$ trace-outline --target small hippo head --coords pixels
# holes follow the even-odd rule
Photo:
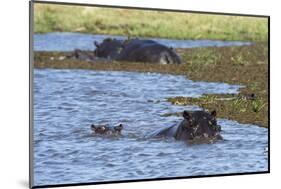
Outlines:
[[[216,112],[215,110],[210,113],[205,111],[193,111],[195,112],[184,111],[183,114],[184,120],[181,125],[182,129],[182,130],[185,134],[184,133],[181,137],[183,136],[192,142],[201,143],[212,142],[217,140],[221,140],[222,138],[220,134],[221,128],[217,123],[216,116]]]
[[[94,43],[94,44],[96,47],[95,51],[94,52],[95,56],[98,57],[111,59],[115,59],[120,53],[123,47],[123,41],[115,39],[109,38],[105,38],[102,43],[99,44],[96,40]]]
[[[123,126],[124,125],[120,124],[114,126],[110,126],[106,124],[107,125],[96,125],[92,124],[91,126],[91,130],[96,134],[105,135],[112,135],[117,136],[115,135],[120,135],[123,128]]]

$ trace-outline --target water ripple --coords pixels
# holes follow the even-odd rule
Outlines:
[[[166,125],[171,125],[180,121],[181,117],[161,117],[165,113],[182,111],[186,109],[192,110],[199,108],[192,106],[174,106],[165,101],[166,96],[184,96],[195,97],[203,94],[222,93],[237,93],[241,86],[220,83],[196,82],[189,80],[182,76],[177,76],[152,73],[110,72],[82,70],[68,70],[34,69],[34,170],[35,185],[63,184],[67,183],[88,182],[169,177],[262,171],[267,170],[267,155],[264,150],[268,147],[267,138],[267,129],[251,125],[243,125],[233,121],[222,119],[217,120],[223,130],[222,134],[225,140],[214,144],[190,145],[170,139],[159,138],[153,139],[145,137],[150,133]],[[105,122],[115,124],[121,122],[125,125],[122,137],[102,137],[91,134],[90,124]]]

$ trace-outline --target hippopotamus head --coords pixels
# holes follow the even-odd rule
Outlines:
[[[212,142],[217,140],[221,140],[222,138],[220,134],[221,128],[217,123],[216,116],[216,111],[212,111],[211,113],[204,111],[185,111],[183,112],[183,116],[184,120],[181,123],[178,129],[177,133],[176,138],[181,139],[188,140],[189,142],[200,143]]]
[[[117,124],[119,125],[112,126],[105,124],[97,125],[93,124],[91,125],[91,129],[95,134],[106,135],[112,135],[117,136],[115,135],[120,135],[123,128],[123,125],[121,124]]]
[[[120,53],[123,47],[123,41],[115,39],[109,38],[105,38],[102,43],[99,44],[99,43],[95,41],[94,43],[96,47],[95,51],[94,52],[95,56],[105,58],[111,59],[115,59]]]

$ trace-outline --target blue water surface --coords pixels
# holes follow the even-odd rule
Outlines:
[[[183,118],[174,116],[164,117],[164,114],[177,112],[185,110],[194,110],[200,108],[193,106],[175,106],[166,101],[166,97],[181,96],[197,97],[205,93],[209,94],[216,93],[237,93],[241,86],[222,83],[196,82],[190,80],[183,76],[177,76],[165,74],[128,72],[117,72],[81,70],[34,69],[34,184],[38,186],[44,185],[126,180],[202,175],[206,175],[249,172],[268,171],[268,162],[266,149],[268,145],[268,130],[254,125],[239,124],[238,122],[224,119],[218,119],[218,124],[222,126],[222,134],[224,140],[213,144],[193,145],[187,145],[183,142],[170,139],[150,139],[144,136],[162,127],[180,122]],[[91,135],[90,124],[95,123],[107,123],[114,124],[120,122],[124,124],[124,131],[121,137],[99,137]]]
[[[104,39],[108,37],[125,40],[128,38],[123,36],[101,35],[95,35],[78,33],[58,32],[42,34],[34,34],[34,51],[73,51],[74,49],[89,50],[94,50],[95,48],[93,42],[96,41],[100,43]],[[156,41],[164,45],[175,48],[186,48],[209,47],[235,46],[249,45],[253,44],[251,42],[231,41],[209,40],[176,40],[172,39],[152,38],[145,38],[147,39],[151,39]]]

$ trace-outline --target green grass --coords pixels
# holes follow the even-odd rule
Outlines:
[[[103,34],[122,35],[136,37],[156,37],[182,39],[212,39],[229,40],[252,41],[267,41],[268,35],[267,22],[267,18],[261,18],[234,16],[210,15],[202,14],[186,13],[164,12],[144,10],[119,9],[75,6],[63,5],[57,5],[35,4],[35,33],[58,32],[79,32],[97,34]]]

